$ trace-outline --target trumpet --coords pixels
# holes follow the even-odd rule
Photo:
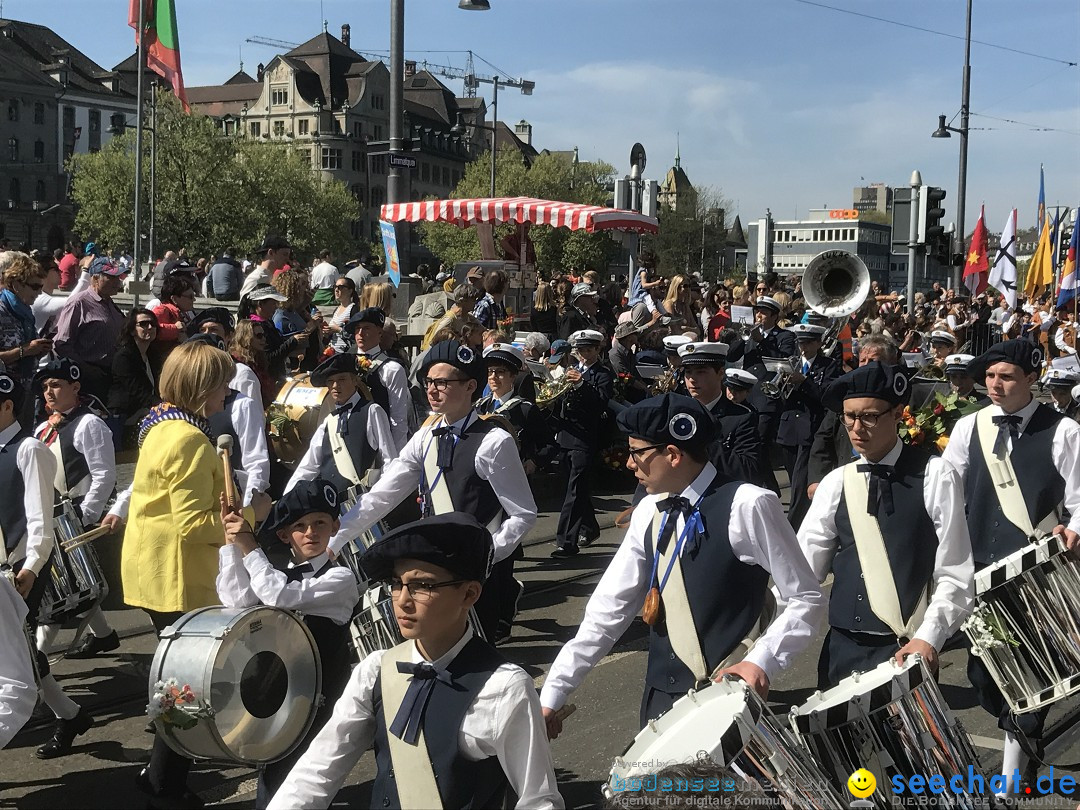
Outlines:
[[[797,360],[793,358],[764,358],[763,362],[767,369],[773,373],[772,377],[760,383],[761,394],[770,399],[786,400],[794,390],[795,385],[791,378],[797,367]]]

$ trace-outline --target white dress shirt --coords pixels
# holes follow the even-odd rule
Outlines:
[[[518,800],[516,807],[543,810],[564,808],[564,802],[558,790],[544,721],[532,679],[518,666],[504,662],[489,678],[465,714],[458,739],[462,757],[473,762],[496,756]],[[327,808],[362,754],[373,745],[377,722],[373,707],[373,690],[381,670],[383,651],[376,651],[355,667],[343,694],[334,707],[333,715],[315,738],[268,805],[268,810],[294,810],[298,808]],[[431,662],[435,669],[443,672],[473,636],[468,627],[461,640],[442,657]],[[426,661],[414,644],[411,657],[414,663]]]
[[[935,528],[938,542],[933,573],[933,587],[930,600],[922,622],[913,637],[926,642],[939,651],[972,610],[974,565],[964,506],[963,486],[955,470],[940,458],[932,456],[927,465],[923,488],[923,502]],[[843,492],[844,467],[829,472],[820,483],[798,533],[798,539],[819,581],[823,582],[831,570],[833,559],[840,546],[834,517]],[[904,445],[898,438],[896,444],[877,464],[895,466]],[[888,519],[903,521],[910,520],[911,516],[896,514]],[[870,463],[863,455],[855,463]]]
[[[311,288],[315,290],[332,288],[340,275],[336,267],[328,262],[324,261],[316,265],[311,272]]]
[[[536,522],[536,505],[513,437],[503,429],[491,430],[484,435],[477,450],[474,466],[476,473],[491,484],[504,512],[503,522],[493,536],[495,563],[509,556]],[[424,452],[433,440],[432,431],[443,423],[439,421],[418,430],[384,471],[378,482],[342,517],[340,531],[331,539],[330,548],[336,552],[348,541],[359,537],[418,487],[424,470]],[[471,411],[454,426],[460,431],[468,422],[477,418],[475,411]]]
[[[827,602],[800,548],[776,495],[752,484],[740,484],[734,495],[727,534],[734,555],[743,563],[760,566],[770,573],[786,605],[744,659],[760,667],[771,678],[811,641]],[[650,587],[653,558],[646,553],[644,538],[652,526],[657,504],[666,494],[647,495],[635,508],[626,535],[604,573],[588,603],[576,636],[562,648],[550,669],[540,694],[543,707],[559,710],[591,669],[608,653],[640,611]],[[695,480],[680,494],[695,504],[718,473],[709,462]],[[680,516],[675,529],[676,536],[685,526],[685,517]]]
[[[1065,340],[1065,330],[1060,328],[1055,332],[1054,339],[1054,344],[1059,351],[1072,355],[1076,355],[1077,351],[1074,347],[1069,345]]]
[[[37,700],[37,691],[28,641],[24,631],[24,625],[27,613],[26,603],[6,576],[0,576],[0,747],[5,747],[29,719]]]
[[[395,447],[400,448],[404,447],[409,437],[408,415],[411,399],[408,386],[406,369],[402,364],[383,357],[383,361],[376,372],[383,385],[387,390],[389,410],[388,416]],[[380,347],[364,352],[374,362],[385,354]]]
[[[261,548],[244,555],[236,544],[226,544],[219,548],[219,572],[215,582],[218,595],[225,607],[244,608],[259,605],[298,611],[302,613],[329,618],[340,626],[349,621],[360,598],[359,587],[350,569],[343,566],[333,566],[318,576],[314,576],[330,561],[325,552],[310,560],[312,571],[304,573],[302,580],[289,582],[287,574],[273,567]]]
[[[250,506],[253,492],[265,492],[270,486],[270,465],[266,437],[265,417],[263,411],[247,394],[239,393],[229,406],[231,422],[239,440],[240,446],[237,450],[243,469],[234,470],[242,497],[242,506]]]
[[[1071,516],[1068,526],[1070,530],[1080,533],[1080,423],[1066,418],[1060,420],[1056,426],[1052,440],[1051,461],[1065,483],[1064,505]],[[958,473],[962,488],[970,465],[969,452],[972,434],[975,429],[976,414],[969,414],[957,422],[950,436],[950,440],[942,456]],[[1022,418],[1017,431],[1022,435],[1039,403],[1034,398],[1025,406],[1014,413]],[[994,415],[1005,414],[999,405],[991,403],[985,407]],[[1006,436],[1008,454],[1012,451],[1012,434]]]
[[[235,365],[236,371],[229,383],[229,388],[243,394],[253,400],[257,409],[261,412],[265,412],[260,382],[254,371],[246,364],[237,361]]]
[[[396,446],[385,411],[375,402],[368,407],[366,423],[366,438],[370,447],[374,448],[384,470],[397,454]],[[318,477],[322,465],[325,460],[323,455],[326,450],[324,439],[326,435],[328,416],[317,428],[310,441],[308,448],[285,487],[284,493],[291,491],[299,481],[312,480]],[[355,393],[346,403],[353,409],[361,403],[361,394]],[[364,471],[357,469],[357,474],[364,475]]]
[[[37,296],[31,307],[35,317],[35,326],[39,333],[45,328],[49,320],[58,316],[67,301],[67,296],[49,294],[42,292]]]
[[[8,562],[13,566],[22,561],[22,567],[39,576],[53,549],[54,545],[53,511],[55,490],[54,486],[57,464],[55,456],[43,443],[31,438],[20,445],[16,458],[16,464],[22,475],[24,486],[24,507],[26,518],[26,532],[8,556]],[[15,422],[0,433],[0,449],[4,449],[21,430],[19,423]]]
[[[75,450],[84,457],[89,473],[81,482],[68,481],[69,494],[72,499],[82,498],[80,510],[85,528],[96,525],[102,517],[107,501],[114,489],[117,477],[112,433],[103,420],[94,414],[87,414],[78,418],[73,428],[72,442]],[[49,427],[48,420],[38,425],[34,432],[37,437]],[[54,443],[59,444],[58,437]]]

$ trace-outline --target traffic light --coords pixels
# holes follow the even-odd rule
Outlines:
[[[926,246],[929,252],[930,248],[940,246],[945,233],[942,221],[945,214],[942,202],[946,195],[946,191],[940,188],[925,186],[919,188],[918,235],[917,242]]]

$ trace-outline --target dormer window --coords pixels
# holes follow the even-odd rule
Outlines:
[[[271,106],[283,106],[288,104],[288,89],[284,86],[271,87]]]

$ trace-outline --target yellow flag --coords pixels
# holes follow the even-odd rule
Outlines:
[[[1044,222],[1036,251],[1027,269],[1025,280],[1024,293],[1030,299],[1040,292],[1048,285],[1053,284],[1054,278],[1051,249],[1050,226],[1049,217]]]

